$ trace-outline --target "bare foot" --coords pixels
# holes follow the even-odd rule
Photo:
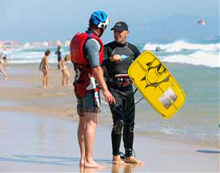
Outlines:
[[[99,171],[103,171],[103,168],[85,168],[84,166],[84,172],[79,172],[82,173],[98,173]]]
[[[80,159],[79,166],[80,164],[80,167],[84,166],[85,162],[84,159]]]
[[[120,158],[120,155],[116,155],[118,156],[113,156],[113,160],[112,158],[113,162],[113,164],[116,164],[121,165],[126,163]]]
[[[94,161],[87,162],[85,159],[84,167],[87,168],[103,168],[105,167],[101,165]]]
[[[126,157],[125,160],[126,164],[127,163],[135,164],[142,165],[145,163],[132,156],[129,157]]]

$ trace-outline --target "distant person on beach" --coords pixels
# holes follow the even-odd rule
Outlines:
[[[54,53],[57,55],[58,65],[58,69],[60,69],[60,62],[62,58],[61,51],[61,45],[58,45],[57,51]]]
[[[67,87],[69,84],[69,72],[66,64],[67,62],[68,57],[66,56],[65,58],[60,60],[59,65],[60,63],[60,67],[62,74],[62,85],[63,87],[66,83]]]
[[[3,70],[2,65],[2,60],[1,62],[2,58],[2,53],[0,51],[0,70],[3,75],[5,80],[7,79],[7,75],[5,71]]]
[[[8,66],[7,57],[8,59],[8,53],[7,48],[3,48],[1,51],[1,57],[2,57],[5,70],[7,70]]]
[[[134,135],[135,113],[135,107],[133,90],[132,86],[132,82],[128,75],[128,69],[132,62],[140,55],[140,51],[132,44],[127,42],[126,40],[129,33],[128,26],[125,22],[121,21],[116,23],[112,29],[114,33],[114,41],[109,43],[105,45],[104,50],[105,50],[104,57],[104,62],[106,82],[110,91],[116,100],[116,104],[110,104],[111,111],[113,120],[113,125],[111,137],[112,139],[112,144],[113,164],[124,164],[125,161],[127,163],[140,164],[144,163],[134,157],[133,146]],[[120,146],[121,140],[122,132],[123,130],[123,139],[125,150],[125,159],[123,160],[120,156]]]
[[[43,57],[39,66],[39,70],[43,72],[43,83],[42,81],[43,88],[48,88],[50,87],[49,82],[49,60],[50,50],[48,50],[45,52],[45,56]]]
[[[98,82],[99,86],[103,91],[104,96],[106,101],[110,104],[115,102],[114,98],[111,93],[110,93],[104,80],[103,71],[101,66],[103,59],[104,47],[103,43],[100,38],[104,32],[109,22],[108,16],[105,12],[99,11],[95,11],[91,16],[89,22],[89,26],[88,30],[84,33],[77,33],[71,41],[70,46],[70,52],[71,60],[74,65],[75,75],[74,88],[75,94],[77,98],[77,109],[79,116],[78,135],[78,139],[81,155],[80,162],[80,166],[88,167],[93,168],[98,168],[103,166],[94,161],[93,156],[93,147],[95,138],[97,123],[98,114],[101,110],[100,104],[100,95],[98,87],[97,89],[96,81]]]

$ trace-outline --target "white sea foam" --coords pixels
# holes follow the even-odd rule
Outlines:
[[[219,59],[220,43],[215,43],[205,44],[203,43],[199,44],[191,43],[183,41],[175,41],[177,42],[163,44],[147,43],[143,46],[144,45],[137,45],[140,49],[145,50],[149,50],[154,52],[158,46],[161,50],[155,54],[164,62],[185,63],[193,65],[201,65],[209,67],[219,68],[220,64]],[[9,63],[39,63],[44,55],[46,49],[51,49],[50,60],[49,58],[50,63],[57,63],[57,54],[55,56],[56,46],[52,47],[43,47],[36,44],[31,44],[29,43],[24,46],[9,49],[9,55],[8,59]],[[62,54],[63,58],[66,54],[69,54],[69,47],[62,46]],[[33,45],[36,46],[37,47],[33,47]]]
[[[199,44],[189,43],[182,41],[177,41],[177,42],[165,44],[155,44],[147,43],[143,48],[143,50],[148,50],[155,51],[158,46],[161,50],[155,54],[163,61],[167,62],[184,63],[194,65],[201,65],[209,67],[220,67],[220,59],[219,55],[220,47],[220,43],[203,44]]]
[[[161,57],[160,55],[159,57],[162,61],[167,62],[182,63],[194,65],[201,65],[209,67],[214,67],[214,68],[218,67],[219,68],[220,66],[219,53],[212,53],[204,51],[196,51],[195,53],[187,55],[177,54],[175,54],[167,56]]]
[[[8,62],[11,63],[19,64],[30,63],[40,63],[41,59],[42,59],[47,48],[46,49],[42,48],[31,48],[25,49],[27,48],[21,49],[23,48],[19,48],[17,49],[10,49],[9,51],[8,58]],[[57,63],[57,55],[55,55],[55,51],[57,49],[53,48],[54,50],[54,51],[52,50],[49,58],[49,62],[52,63]],[[70,53],[66,50],[63,50],[62,52],[63,58],[66,54]]]
[[[179,52],[183,50],[195,50],[212,51],[219,51],[220,49],[220,43],[206,44],[195,44],[189,43],[182,41],[176,41],[176,42],[165,44],[164,44],[146,43],[143,48],[143,50],[149,50],[154,51],[158,46],[162,51],[167,52]]]

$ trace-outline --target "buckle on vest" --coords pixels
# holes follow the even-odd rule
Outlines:
[[[117,78],[129,78],[129,75],[127,74],[118,74],[114,76]]]
[[[123,87],[124,86],[130,86],[132,84],[132,80],[129,78],[128,74],[119,74],[115,75],[112,81],[113,86],[114,85]]]

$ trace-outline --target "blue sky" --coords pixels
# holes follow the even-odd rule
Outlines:
[[[144,43],[148,41],[161,40],[197,39],[203,38],[208,39],[219,35],[219,0],[91,0],[10,0],[0,0],[1,13],[0,14],[0,40],[36,41],[51,40],[63,40],[70,39],[77,31],[84,32],[88,25],[88,20],[92,12],[98,10],[105,11],[109,16],[111,22],[105,33],[102,37],[104,41],[109,41],[113,39],[113,35],[110,29],[116,21],[123,20],[128,23],[130,32],[129,37],[129,41],[136,43]],[[205,19],[207,25],[203,26],[196,23],[201,19]]]

